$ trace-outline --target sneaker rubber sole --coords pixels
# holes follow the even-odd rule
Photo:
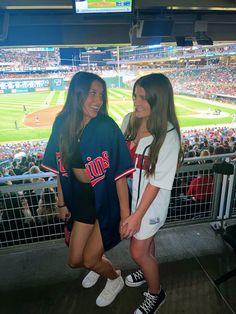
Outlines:
[[[156,314],[162,305],[166,302],[166,297],[160,304],[156,310],[155,310],[154,314]]]
[[[145,279],[137,282],[134,282],[130,281],[128,277],[131,275],[128,275],[125,279],[125,284],[129,287],[138,287],[144,284],[145,282],[146,284],[146,280]]]

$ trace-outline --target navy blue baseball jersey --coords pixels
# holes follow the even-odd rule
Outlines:
[[[80,139],[80,145],[81,155],[91,183],[94,189],[95,193],[96,211],[101,231],[105,251],[115,246],[120,240],[119,230],[120,214],[120,210],[118,197],[116,189],[116,180],[128,175],[134,171],[133,163],[128,150],[122,133],[116,123],[108,116],[99,115],[87,124]],[[60,127],[62,123],[62,118],[60,117],[55,121],[50,139],[47,146],[43,161],[43,167],[48,170],[58,174],[60,177],[65,203],[72,213],[76,210],[75,206],[76,202],[75,199],[76,195],[72,195],[72,188],[73,180],[76,180],[71,170],[67,171],[64,168],[60,160],[59,141],[60,131]]]

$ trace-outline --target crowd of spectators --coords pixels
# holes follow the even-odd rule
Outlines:
[[[217,94],[224,95],[236,96],[236,67],[232,66],[218,66],[204,69],[191,68],[181,69],[174,71],[167,74],[173,84],[174,90],[176,94],[181,94],[186,93],[200,97],[205,97],[214,98]]]
[[[175,94],[186,94],[204,98],[216,99],[222,96],[219,95],[236,97],[236,68],[233,62],[226,62],[216,58],[210,59],[201,57],[201,63],[189,62],[188,56],[196,57],[198,55],[210,54],[217,55],[230,53],[235,47],[227,46],[225,47],[219,47],[190,49],[182,49],[179,47],[170,49],[163,46],[161,49],[153,48],[145,48],[129,49],[125,48],[120,54],[121,62],[119,74],[126,76],[128,72],[134,78],[142,72],[149,71],[160,71],[165,73],[170,79],[173,85]],[[102,65],[94,63],[85,63],[75,66],[61,66],[60,53],[58,47],[51,50],[46,50],[23,48],[21,49],[18,48],[14,49],[0,49],[0,71],[7,68],[14,70],[15,68],[15,73],[10,73],[6,71],[0,75],[0,79],[5,79],[24,78],[25,74],[21,74],[27,69],[31,69],[33,74],[29,77],[49,77],[54,75],[69,79],[75,71],[81,71],[83,70],[93,72],[103,76],[111,76],[118,75],[116,61],[114,58],[114,64],[110,64]],[[57,68],[58,70],[54,73],[47,72],[46,69]],[[172,55],[177,58],[174,62],[167,58]],[[181,64],[178,58],[187,57]],[[165,62],[157,62],[160,58],[165,58]],[[39,73],[33,73],[40,69],[43,70]],[[141,61],[138,63],[131,61]],[[156,62],[152,61],[156,58]],[[144,62],[148,60],[151,62]]]
[[[222,159],[219,155],[232,153],[236,154],[236,128],[219,126],[214,128],[209,127],[196,129],[192,128],[182,130],[182,146],[185,158],[183,164],[185,166],[194,166],[194,170],[187,170],[187,172],[180,172],[175,178],[172,193],[171,203],[169,209],[171,216],[177,216],[181,219],[191,218],[192,219],[206,217],[211,215],[211,204],[213,199],[214,187],[214,174],[213,172],[214,164],[222,163]],[[204,168],[201,166],[207,164],[211,164],[210,168]],[[236,155],[234,155],[230,160],[236,160]],[[213,159],[212,156],[218,156],[217,159]]]
[[[72,69],[70,68],[65,68],[62,70],[48,71],[33,71],[35,72],[30,71],[30,73],[0,73],[0,79],[3,80],[14,80],[30,78],[28,79],[50,78],[65,78],[70,78],[73,74],[74,73]]]
[[[19,159],[26,156],[34,155],[37,157],[42,158],[44,152],[47,144],[47,141],[42,140],[40,141],[29,141],[14,143],[10,143],[0,144],[0,162],[4,161],[8,159]]]
[[[234,125],[231,126],[219,126],[209,127],[189,128],[181,129],[183,149],[185,153],[185,157],[188,157],[200,156],[200,152],[204,149],[208,149],[211,153],[218,146],[224,146],[224,153],[228,153],[235,152],[236,142],[236,129]],[[40,141],[27,141],[20,143],[16,143],[0,144],[0,176],[5,176],[11,173],[17,175],[27,173],[29,172],[32,166],[39,166],[43,157],[47,142],[45,139]],[[192,151],[196,152],[194,156]]]
[[[204,56],[211,56],[208,61],[209,64],[214,60],[219,60],[219,56],[223,56],[224,55],[228,56],[230,53],[234,52],[236,48],[235,45],[214,46],[210,47],[198,46],[186,47],[164,46],[158,45],[160,46],[146,46],[136,47],[136,49],[131,48],[127,47],[120,48],[120,56],[121,62],[126,63],[124,62],[131,61],[144,61],[146,60],[154,62],[161,59],[169,60],[172,58],[178,58],[182,60],[183,63],[186,60],[199,59],[204,60]]]
[[[52,67],[60,65],[60,56],[59,49],[55,48],[51,50],[36,49],[30,48],[22,48],[8,49],[0,48],[0,66],[7,66],[17,68],[17,69],[34,68],[42,67],[43,68],[48,67]]]
[[[236,128],[228,126],[217,126],[215,127],[208,127],[192,128],[182,129],[181,131],[183,147],[185,154],[187,154],[192,150],[196,151],[196,157],[200,156],[201,150],[206,149],[210,150],[210,154],[212,154],[214,149],[219,146],[224,146],[224,153],[231,153],[235,152],[236,146],[235,148],[236,142]],[[188,157],[187,155],[184,157]]]
[[[53,239],[62,237],[63,229],[63,223],[58,219],[57,198],[56,190],[53,188],[42,188],[40,195],[37,194],[34,188],[23,191],[0,193],[0,247],[37,241]]]
[[[38,183],[43,183],[49,180],[55,180],[53,177],[45,178],[41,167],[42,155],[42,147],[40,147],[39,153],[28,153],[22,156],[18,154],[16,158],[7,160],[1,168],[0,176],[7,180],[0,180],[0,186],[8,186],[19,185],[16,191],[8,189],[8,192],[2,192],[0,187],[0,246],[6,246],[30,242],[60,238],[63,231],[62,222],[58,219],[57,198],[56,188],[39,186]],[[32,144],[32,150],[35,150],[35,144]],[[19,180],[14,180],[14,177],[19,177]]]

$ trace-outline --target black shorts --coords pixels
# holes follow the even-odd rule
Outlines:
[[[76,188],[74,190],[74,206],[74,211],[72,219],[76,221],[88,224],[94,224],[96,220],[96,212],[95,199],[95,195],[94,190],[90,183],[83,183],[77,180],[76,184]]]

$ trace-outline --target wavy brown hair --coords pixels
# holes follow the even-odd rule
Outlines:
[[[60,131],[59,146],[61,157],[62,162],[65,169],[69,169],[69,161],[73,150],[71,149],[75,144],[77,142],[82,120],[83,120],[83,105],[88,96],[93,81],[98,81],[102,84],[103,90],[103,103],[101,108],[98,113],[98,115],[108,115],[107,108],[107,90],[105,81],[102,78],[95,74],[87,72],[77,72],[73,77],[70,83],[67,98],[64,107],[58,115],[56,119],[62,118],[62,123]]]
[[[136,81],[133,88],[133,96],[135,96],[136,85],[142,87],[145,91],[145,97],[151,108],[151,113],[147,122],[147,129],[153,137],[149,152],[149,166],[146,172],[147,176],[154,174],[155,169],[160,149],[165,139],[167,132],[168,120],[176,130],[178,134],[180,146],[178,161],[178,166],[181,163],[183,154],[181,147],[181,137],[179,124],[175,110],[173,91],[172,85],[169,80],[165,75],[158,73],[154,73],[144,76],[143,76]],[[125,134],[125,138],[129,140],[134,140],[137,135],[141,120],[135,117],[135,113],[132,113]]]

